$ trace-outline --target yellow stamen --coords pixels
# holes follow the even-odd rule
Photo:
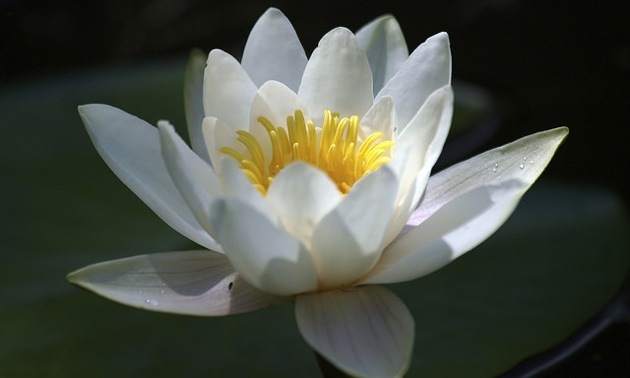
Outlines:
[[[261,144],[251,133],[241,130],[237,131],[237,140],[246,148],[244,153],[229,147],[221,147],[219,151],[235,159],[246,176],[264,196],[274,177],[289,163],[295,161],[304,161],[326,172],[337,185],[339,191],[344,194],[348,193],[356,182],[389,161],[394,142],[390,140],[385,140],[383,134],[379,132],[372,133],[363,140],[359,140],[359,117],[355,115],[341,118],[339,114],[324,110],[324,122],[319,130],[311,120],[306,120],[302,111],[296,110],[292,116],[287,116],[286,127],[279,127],[264,117],[258,117],[258,121],[268,134],[271,147],[271,156],[265,157]]]

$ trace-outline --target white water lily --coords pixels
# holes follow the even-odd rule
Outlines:
[[[99,153],[117,176],[171,227],[208,250],[158,253],[96,264],[69,274],[68,280],[118,302],[150,310],[202,316],[216,316],[253,311],[281,301],[294,300],[298,327],[308,344],[343,372],[359,376],[401,376],[408,368],[414,337],[414,320],[400,298],[380,285],[415,279],[439,269],[485,240],[509,217],[522,196],[546,166],[569,130],[560,128],[535,134],[467,160],[430,177],[431,170],[441,151],[450,126],[453,107],[450,48],[447,33],[434,35],[409,55],[398,23],[390,16],[380,17],[354,33],[340,27],[326,34],[308,60],[289,20],[277,9],[270,9],[257,21],[246,44],[241,63],[221,50],[210,51],[205,68],[197,55],[192,58],[186,77],[186,107],[192,150],[164,120],[156,128],[120,110],[104,105],[81,105],[79,112]]]

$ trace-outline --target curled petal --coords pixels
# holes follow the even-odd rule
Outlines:
[[[338,368],[350,375],[365,377],[398,377],[403,375],[408,367],[414,340],[414,321],[409,311],[403,302],[387,289],[377,286],[364,286],[345,290],[324,292],[297,296],[295,310],[299,330],[309,345]]]
[[[95,264],[70,273],[67,278],[70,282],[116,302],[134,307],[160,312],[202,316],[217,316],[247,312],[266,307],[286,299],[263,293],[253,288],[239,277],[223,254],[204,250],[200,251],[170,252],[143,255]]]
[[[107,105],[92,104],[79,107],[79,112],[89,134],[98,152],[113,172],[168,225],[189,239],[209,249],[221,250],[220,245],[212,239],[198,222],[171,179],[161,155],[158,130],[154,127],[134,116]]]
[[[270,7],[260,18],[254,26],[247,40],[243,54],[242,65],[251,78],[255,85],[259,87],[269,80],[276,80],[285,84],[294,91],[298,89],[307,60],[304,50],[292,25],[280,10]]]

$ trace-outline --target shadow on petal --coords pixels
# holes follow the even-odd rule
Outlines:
[[[287,299],[263,293],[254,288],[238,277],[223,254],[206,250],[197,251],[171,252],[137,256],[95,264],[73,272],[67,277],[70,282],[116,302],[126,305],[152,311],[199,316],[218,316],[253,311]]]

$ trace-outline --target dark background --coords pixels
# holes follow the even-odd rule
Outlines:
[[[483,86],[511,105],[508,120],[486,147],[501,144],[532,132],[564,125],[569,126],[572,132],[546,174],[575,182],[601,185],[623,195],[626,202],[630,197],[628,131],[630,76],[630,1],[570,1],[469,0],[402,2],[315,1],[277,1],[147,0],[143,1],[101,0],[59,2],[28,0],[0,0],[0,82],[5,86],[25,80],[34,80],[60,72],[68,73],[87,67],[110,65],[127,65],[163,57],[185,57],[193,46],[208,51],[216,46],[238,56],[253,24],[267,7],[275,6],[281,9],[292,22],[307,52],[311,52],[324,32],[342,24],[353,30],[383,13],[391,13],[399,20],[411,51],[432,34],[444,30],[449,33],[452,45],[454,77]]]
[[[206,51],[218,47],[238,56],[254,22],[270,5],[280,8],[292,22],[308,54],[323,34],[335,26],[342,25],[354,30],[383,13],[392,13],[402,26],[410,51],[435,32],[447,31],[451,39],[454,78],[485,87],[505,104],[503,125],[482,148],[499,145],[536,131],[567,125],[572,132],[544,175],[572,183],[602,186],[621,195],[627,207],[630,196],[629,96],[630,86],[630,1],[569,1],[468,0],[405,2],[305,1],[255,1],[147,0],[143,1],[99,0],[69,2],[0,0],[0,89],[11,88],[25,82],[36,82],[52,75],[73,73],[91,67],[132,65],[162,58],[185,57],[191,48],[198,47]],[[614,349],[620,369],[609,371],[616,377],[628,372],[630,330],[626,326],[607,333],[584,354],[573,360],[574,370],[587,374],[590,368],[597,371],[611,364],[609,349]]]

